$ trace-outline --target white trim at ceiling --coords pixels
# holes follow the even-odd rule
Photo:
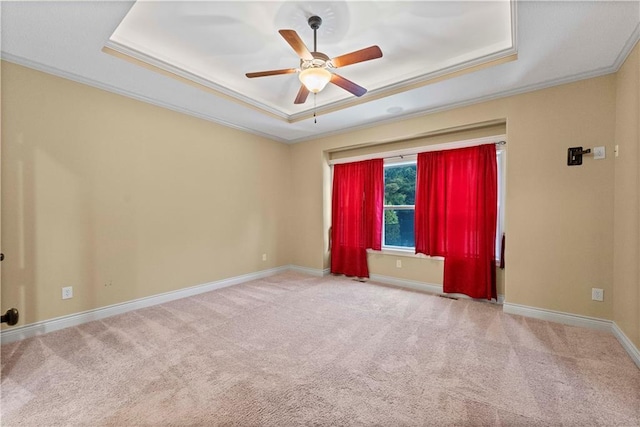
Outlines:
[[[412,78],[404,80],[375,89],[368,91],[364,97],[360,98],[349,97],[341,100],[324,105],[315,109],[316,115],[321,115],[327,113],[362,104],[424,86],[446,79],[456,77],[461,73],[477,71],[485,66],[492,66],[499,65],[499,60],[515,60],[515,58],[508,58],[517,54],[517,50],[514,47],[460,63],[454,66],[444,68]],[[311,117],[312,110],[305,110],[288,116],[288,121],[293,123]]]
[[[610,66],[601,68],[585,73],[579,73],[561,78],[549,80],[515,89],[500,92],[438,107],[434,107],[415,111],[404,115],[391,117],[386,119],[376,119],[370,122],[344,129],[336,130],[301,138],[288,140],[288,144],[303,142],[320,138],[328,137],[379,126],[420,117],[430,114],[461,108],[476,104],[517,95],[592,78],[598,77],[614,73],[618,71],[640,39],[640,23],[638,23],[633,32],[625,44],[614,62]]]
[[[268,105],[257,101],[238,92],[225,87],[203,77],[168,63],[116,42],[109,40],[104,47],[120,53],[125,56],[147,64],[158,69],[162,70],[183,78],[232,98],[232,101],[244,103],[275,116],[285,121],[289,121],[290,116],[274,107]]]
[[[617,72],[625,61],[633,49],[640,39],[640,17],[639,21],[634,30],[624,45],[617,57],[612,66]]]
[[[0,59],[83,84],[94,87],[144,102],[245,132],[288,144],[297,143],[346,133],[401,121],[458,108],[538,90],[617,72],[640,39],[640,23],[639,23],[612,65],[589,72],[576,74],[558,79],[554,79],[517,89],[504,91],[448,105],[420,110],[405,115],[391,117],[387,119],[375,118],[368,122],[360,125],[316,134],[306,137],[289,139],[231,123],[212,116],[207,115],[172,104],[145,96],[72,73],[15,55],[0,51]]]
[[[263,99],[259,100],[245,95],[220,83],[179,66],[157,58],[134,47],[109,39],[104,46],[103,51],[125,60],[188,83],[194,83],[201,89],[212,91],[217,95],[253,108],[261,112],[290,123],[296,122],[320,115],[363,104],[430,84],[463,74],[517,59],[517,0],[508,0],[510,19],[510,46],[501,50],[466,61],[387,84],[369,91],[365,97],[360,98],[351,96],[327,103],[318,107],[310,107],[298,112],[288,113],[286,108],[282,109]]]
[[[411,78],[406,79],[369,91],[365,97],[349,97],[314,108],[310,108],[294,114],[288,114],[272,106],[248,97],[205,78],[164,61],[155,58],[132,48],[110,40],[104,45],[103,52],[110,54],[117,53],[119,58],[133,63],[140,66],[148,66],[153,72],[167,73],[171,77],[187,80],[212,91],[216,94],[226,96],[232,101],[241,103],[290,123],[297,122],[312,117],[313,113],[320,115],[362,104],[427,85],[468,72],[497,65],[504,61],[516,60],[517,48],[514,44],[515,37],[512,32],[512,46],[509,48]],[[512,19],[512,27],[516,27]]]
[[[262,132],[246,127],[237,125],[233,123],[208,115],[163,101],[149,97],[89,78],[72,73],[15,55],[0,50],[0,59],[9,62],[42,72],[69,80],[130,98],[166,109],[198,118],[227,127],[270,139],[285,143],[289,143],[290,141],[275,135]]]

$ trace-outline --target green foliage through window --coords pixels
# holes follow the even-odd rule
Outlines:
[[[414,212],[415,196],[416,174],[416,162],[411,164],[395,165],[385,167],[384,237],[383,242],[384,246],[394,246],[410,248],[414,248]]]
[[[416,163],[407,165],[391,166],[385,167],[385,205],[415,205]]]

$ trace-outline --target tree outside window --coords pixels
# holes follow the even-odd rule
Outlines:
[[[414,247],[415,186],[416,184],[416,162],[390,165],[385,167],[385,186],[384,219],[383,245],[409,249]]]

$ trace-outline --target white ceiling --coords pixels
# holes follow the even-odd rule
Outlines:
[[[285,142],[295,142],[544,87],[614,72],[639,37],[640,8],[638,1],[501,1],[439,2],[429,1],[325,2],[278,2],[274,1],[118,2],[93,1],[71,2],[1,2],[1,58],[158,105]],[[249,79],[244,76],[246,72],[298,67],[298,57],[277,31],[284,28],[294,29],[312,51],[314,35],[305,20],[315,13],[325,21],[318,32],[318,50],[332,57],[376,44],[381,47],[384,57],[335,70],[340,74],[370,90],[360,99],[337,87],[329,87],[316,96],[318,121],[306,117],[313,111],[313,95],[302,105],[292,104],[300,84],[295,74]],[[215,90],[204,90],[108,54],[102,50],[106,45],[184,76]],[[448,71],[515,53],[518,59],[428,84],[428,79]],[[413,89],[401,87],[411,82]]]
[[[318,50],[333,57],[375,45],[381,46],[384,56],[373,63],[357,64],[337,70],[339,74],[376,93],[388,88],[396,91],[398,82],[410,82],[452,68],[511,54],[513,45],[511,33],[511,5],[508,1],[480,2],[452,2],[432,1],[410,2],[384,1],[335,2],[320,1],[305,3],[286,1],[250,2],[138,2],[132,7],[109,40],[108,46],[118,51],[190,78],[288,120],[315,108],[312,100],[301,106],[292,103],[300,86],[296,73],[249,80],[244,76],[247,72],[294,68],[300,65],[299,57],[278,33],[276,29],[294,29],[313,52],[313,32],[307,23],[309,16],[318,15],[324,20],[317,33]],[[316,96],[316,105],[320,108],[355,96],[335,86],[330,86]]]

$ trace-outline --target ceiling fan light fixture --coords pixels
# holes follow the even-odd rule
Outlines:
[[[324,89],[331,79],[331,72],[324,68],[320,67],[312,67],[304,69],[300,72],[299,77],[300,80],[309,91],[313,93],[317,93]]]
[[[382,50],[376,45],[332,58],[317,50],[317,31],[323,20],[317,16],[311,16],[307,21],[314,34],[313,52],[308,49],[295,30],[287,29],[280,29],[279,33],[298,55],[300,59],[300,68],[294,68],[246,73],[247,78],[261,77],[285,74],[298,73],[299,80],[302,83],[293,104],[304,104],[310,92],[316,94],[324,89],[329,82],[341,88],[354,95],[359,97],[365,94],[368,90],[329,70],[346,66],[382,57]]]

